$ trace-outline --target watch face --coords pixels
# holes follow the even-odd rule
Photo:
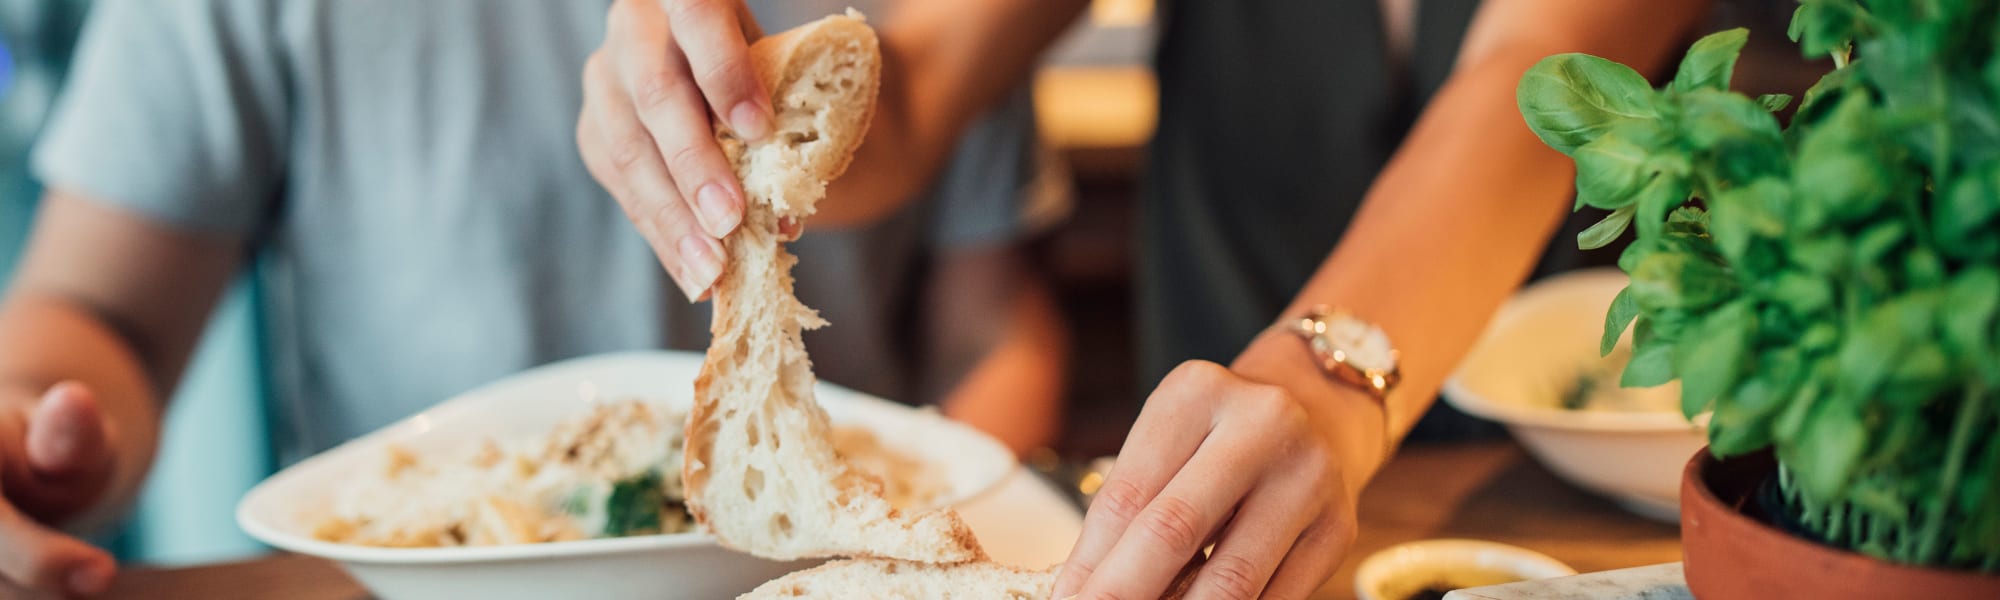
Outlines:
[[[1366,322],[1346,316],[1336,316],[1325,321],[1327,327],[1324,336],[1331,348],[1344,354],[1349,365],[1362,370],[1372,372],[1389,372],[1396,368],[1396,354],[1385,332],[1378,327]]]

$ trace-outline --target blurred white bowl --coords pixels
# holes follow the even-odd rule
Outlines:
[[[1692,424],[1678,412],[1678,383],[1632,392],[1662,395],[1663,410],[1636,412],[1562,409],[1562,394],[1597,358],[1606,310],[1629,278],[1617,269],[1590,269],[1559,275],[1527,287],[1503,307],[1443,389],[1445,400],[1462,412],[1503,423],[1540,463],[1574,485],[1607,496],[1637,514],[1668,522],[1678,522],[1679,478],[1686,461],[1706,443],[1701,418]],[[1630,344],[1629,330],[1621,344]]]
[[[1371,555],[1361,563],[1356,572],[1356,594],[1362,600],[1402,600],[1433,586],[1449,587],[1454,589],[1575,575],[1576,571],[1562,562],[1537,552],[1501,543],[1466,539],[1438,539],[1412,542],[1390,547]]]
[[[383,445],[396,444],[420,453],[446,451],[488,439],[534,435],[587,410],[592,399],[641,398],[678,411],[686,410],[702,357],[697,353],[641,352],[581,358],[529,370],[453,398],[426,411],[289,467],[253,488],[238,506],[237,521],[251,536],[280,549],[336,560],[380,598],[398,600],[458,598],[525,599],[584,597],[609,600],[628,598],[729,598],[808,563],[775,563],[724,549],[705,533],[670,534],[538,544],[455,548],[382,548],[330,543],[311,538],[310,526],[348,474],[378,465]],[[817,388],[818,399],[835,422],[873,429],[886,447],[936,464],[949,480],[943,503],[957,504],[991,554],[1004,561],[1039,567],[1061,562],[1080,525],[1076,511],[1051,489],[1021,471],[1008,450],[988,436],[929,411],[908,408],[826,383]]]

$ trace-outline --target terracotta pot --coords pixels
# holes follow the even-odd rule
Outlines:
[[[1718,462],[1704,447],[1685,467],[1681,489],[1681,514],[1684,567],[1689,588],[1699,600],[1769,600],[1787,598],[1808,598],[1817,600],[1944,599],[2000,600],[2000,576],[1969,571],[1922,568],[1887,562],[1801,538],[1774,527],[1753,499],[1762,485],[1776,475],[1776,463],[1768,452]]]

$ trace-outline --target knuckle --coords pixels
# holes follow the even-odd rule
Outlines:
[[[1263,571],[1244,557],[1231,554],[1219,554],[1210,558],[1202,568],[1198,583],[1213,591],[1212,597],[1228,600],[1253,600],[1259,597],[1263,586],[1263,581],[1259,574]]]
[[[656,225],[660,227],[662,232],[670,234],[676,238],[690,228],[690,216],[686,209],[682,206],[677,193],[670,189],[665,192],[670,196],[667,202],[663,202],[652,211],[651,218]]]
[[[644,113],[662,110],[671,105],[680,91],[687,82],[674,71],[662,68],[649,73],[638,80],[632,92],[634,106]]]
[[[1122,521],[1130,520],[1143,510],[1150,498],[1136,485],[1126,480],[1111,480],[1102,486],[1095,496],[1092,508],[1102,510]]]
[[[644,9],[644,0],[615,0],[606,11],[605,31],[610,32],[619,32],[629,25],[635,25],[638,19],[644,15],[638,12]]]
[[[714,14],[718,11],[723,9],[720,0],[676,0],[666,3],[667,13],[673,21],[678,23],[685,19],[696,18]]]
[[[1190,360],[1180,364],[1168,375],[1167,379],[1186,385],[1205,385],[1219,380],[1221,372],[1227,370],[1218,364],[1210,361],[1200,360]]]
[[[638,166],[651,152],[650,140],[641,135],[627,135],[618,137],[609,143],[607,150],[607,158],[613,168],[621,172],[627,172]]]
[[[729,53],[704,68],[701,75],[703,81],[722,83],[731,83],[749,78],[750,72],[747,55],[740,53]]]
[[[688,181],[701,181],[709,178],[701,172],[706,163],[704,151],[709,149],[698,143],[684,145],[672,151],[672,155],[666,163],[670,172],[674,174],[677,180]]]
[[[1201,511],[1186,500],[1171,496],[1161,496],[1149,505],[1137,520],[1141,529],[1169,548],[1177,552],[1184,550],[1190,552],[1199,547],[1203,533],[1200,528]]]
[[[585,60],[582,71],[583,87],[586,93],[596,87],[595,83],[603,79],[606,67],[605,63],[606,59],[601,49],[591,53]]]

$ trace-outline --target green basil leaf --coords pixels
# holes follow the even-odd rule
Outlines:
[[[1639,190],[1637,194],[1636,211],[1633,218],[1638,227],[1640,239],[1649,239],[1661,236],[1667,215],[1688,201],[1689,193],[1688,184],[1682,179],[1663,174],[1655,177]]]
[[[1820,378],[1828,373],[1828,369],[1822,368],[1803,385],[1791,394],[1777,418],[1773,423],[1772,434],[1779,446],[1796,445],[1805,427],[1806,422],[1816,406],[1827,398],[1826,387],[1818,383],[1825,380]],[[1821,361],[1822,366],[1833,361]]]
[[[1824,278],[1798,270],[1789,270],[1779,274],[1771,281],[1769,291],[1771,298],[1796,314],[1808,315],[1831,309],[1834,299],[1834,290],[1831,282]]]
[[[1736,28],[1710,34],[1695,42],[1690,48],[1680,64],[1678,71],[1670,86],[1673,90],[1685,92],[1700,89],[1727,90],[1737,59],[1748,38],[1748,29]]]
[[[1594,225],[1579,233],[1578,238],[1578,248],[1585,250],[1591,250],[1601,248],[1613,242],[1626,231],[1636,207],[1626,206],[1617,209]]]
[[[1949,256],[1965,260],[1990,260],[2000,255],[2000,235],[1995,231],[2000,225],[1995,219],[2000,217],[2000,161],[1967,171],[1953,182],[1946,192],[1937,196],[1937,204],[1931,212],[1932,223],[1939,245]]]
[[[1674,352],[1673,345],[1660,340],[1649,340],[1650,343],[1638,343],[1635,339],[1635,347],[1631,358],[1626,365],[1621,376],[1620,385],[1624,387],[1652,387],[1664,384],[1673,380],[1675,371],[1673,360]]]
[[[1658,242],[1644,239],[1636,239],[1621,252],[1617,263],[1619,268],[1629,274],[1635,271],[1639,263],[1648,255],[1657,251]]]
[[[1778,93],[1776,94],[1763,94],[1756,97],[1755,102],[1767,111],[1775,113],[1783,110],[1790,104],[1794,97],[1787,94]]]
[[[1797,347],[1805,350],[1818,351],[1832,349],[1839,340],[1839,329],[1830,322],[1821,321],[1809,326],[1799,338]]]
[[[606,523],[602,531],[603,535],[614,537],[659,532],[662,523],[661,514],[666,502],[662,488],[662,475],[656,471],[649,471],[641,475],[619,480],[615,483],[606,501]]]
[[[1854,238],[1852,260],[1858,265],[1877,263],[1884,260],[1890,252],[1894,250],[1906,240],[1909,234],[1908,228],[1901,220],[1886,220],[1864,230]]]
[[[1614,298],[1608,309],[1600,342],[1600,356],[1609,356],[1624,332],[1640,312],[1629,286],[1620,291]]]
[[[1705,410],[1715,398],[1729,391],[1744,368],[1745,359],[1756,325],[1753,313],[1753,302],[1746,298],[1730,303],[1703,318],[1692,339],[1680,344],[1675,363],[1682,382],[1682,411],[1689,419]]]
[[[1550,147],[1567,154],[1596,139],[1613,126],[1634,119],[1657,119],[1658,113],[1653,103],[1656,93],[1639,73],[1626,66],[1590,55],[1570,53],[1547,57],[1530,68],[1517,86],[1517,103],[1526,123]]]
[[[1816,403],[1800,429],[1797,444],[1779,444],[1780,460],[1792,469],[1808,494],[1823,499],[1839,498],[1853,473],[1854,468],[1868,447],[1868,435],[1856,406],[1844,398],[1832,397]]]
[[[1631,290],[1638,305],[1644,310],[1675,309],[1691,310],[1710,306],[1732,298],[1740,289],[1733,276],[1725,266],[1693,255],[1678,253],[1661,253],[1648,256],[1632,274]]]
[[[1709,214],[1704,208],[1697,206],[1683,206],[1670,212],[1666,220],[1667,226],[1663,233],[1670,235],[1701,236],[1707,235],[1710,222]]]
[[[1850,45],[1856,33],[1863,28],[1860,8],[1851,0],[1802,0],[1800,6],[1795,12],[1788,33],[1792,40],[1799,43],[1804,55],[1811,58],[1819,58],[1835,50]]]
[[[1757,180],[1749,185],[1728,189],[1707,203],[1712,217],[1710,232],[1723,255],[1734,261],[1742,261],[1752,241],[1757,238],[1778,238],[1785,232],[1785,214],[1788,210],[1790,191],[1784,184],[1775,179],[1766,178]]]
[[[1800,105],[1792,120],[1794,132],[1804,132],[1800,125],[1810,125],[1817,122],[1843,97],[1846,90],[1855,83],[1855,69],[1837,69],[1822,76],[1813,86],[1809,87],[1800,100]]]
[[[1969,268],[1959,273],[1948,287],[1939,315],[1942,340],[1967,368],[1982,375],[1990,388],[2000,383],[2000,350],[1993,339],[1996,317],[2000,315],[2000,269],[1989,264]]]
[[[1830,235],[1794,240],[1788,256],[1793,262],[1805,267],[1813,274],[1826,277],[1836,277],[1841,275],[1849,261],[1851,250],[1847,239]]]
[[[1872,103],[1865,94],[1845,95],[1829,115],[1801,138],[1793,170],[1793,187],[1800,197],[1811,198],[1828,209],[1831,215],[1841,220],[1855,220],[1872,214],[1887,198],[1894,188],[1888,170],[1892,163],[1883,156],[1880,149],[1884,144],[1875,129]]]
[[[1943,284],[1946,276],[1946,266],[1940,257],[1927,247],[1919,246],[1910,249],[1904,257],[1904,284],[1910,287],[1927,288]]]
[[[1914,340],[1931,339],[1939,294],[1913,293],[1894,298],[1868,309],[1859,322],[1850,326],[1838,353],[1840,392],[1858,397],[1867,397],[1875,394],[1898,366],[1900,361],[1914,346]]]
[[[1787,391],[1776,389],[1770,380],[1759,378],[1750,378],[1730,394],[1718,398],[1709,433],[1712,453],[1724,458],[1746,454],[1768,446],[1771,440],[1770,423],[1776,416]]]
[[[1617,128],[1608,134],[1577,149],[1573,155],[1577,170],[1576,182],[1577,204],[1612,210],[1630,205],[1636,200],[1634,194],[1647,176],[1648,149],[1620,135]]]
[[[1696,147],[1715,150],[1724,145],[1749,146],[1757,150],[1771,152],[1775,155],[1781,151],[1782,137],[1780,125],[1772,114],[1750,99],[1739,94],[1724,91],[1701,89],[1678,95],[1676,99],[1681,109],[1679,122],[1689,143]]]
[[[1951,378],[1953,373],[1952,362],[1937,342],[1929,339],[1911,340],[1910,344],[1895,360],[1895,364],[1878,393],[1880,399],[1890,404],[1913,408],[1917,408],[1944,392],[1955,382]]]

